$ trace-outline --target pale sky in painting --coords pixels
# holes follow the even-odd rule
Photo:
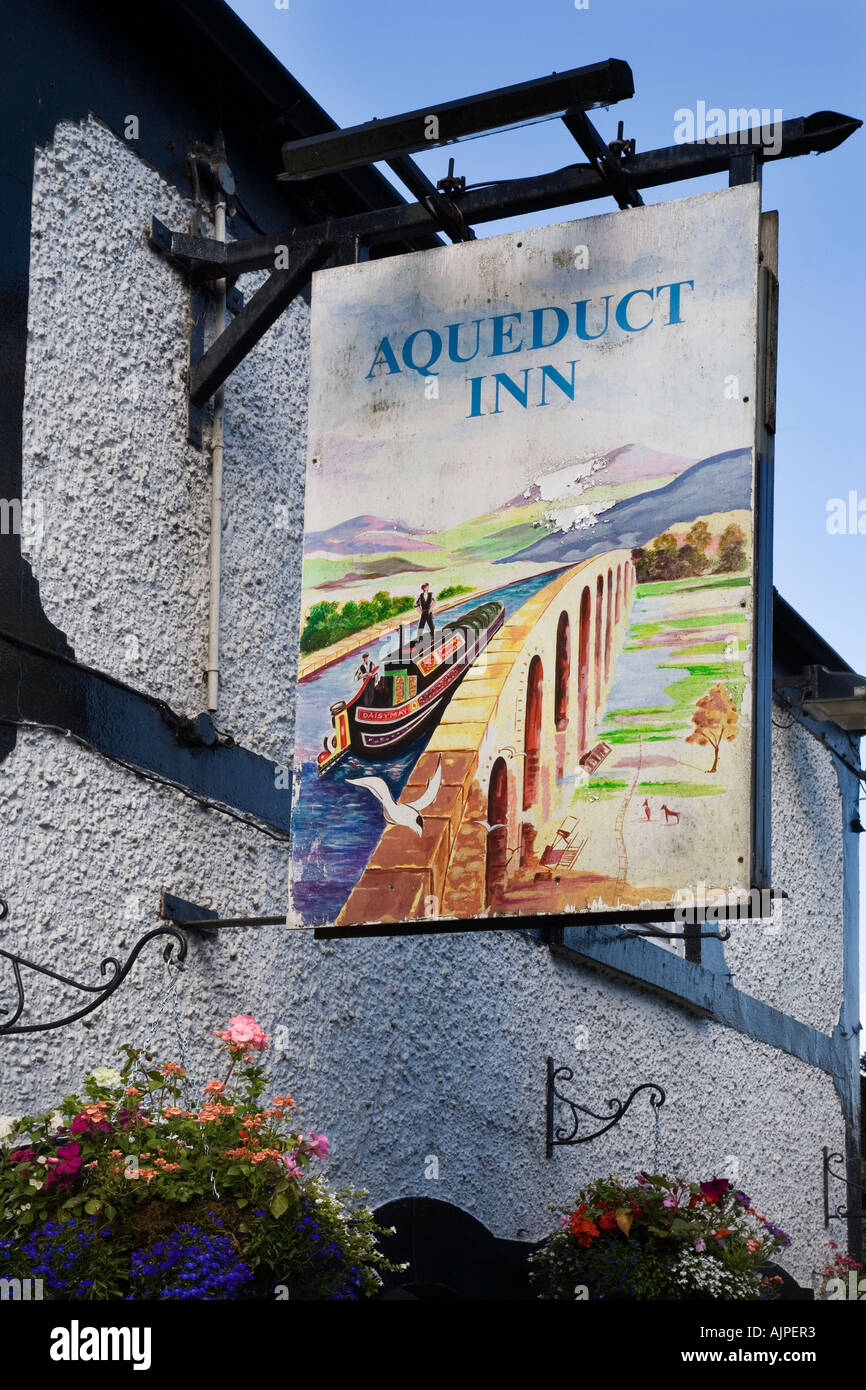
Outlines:
[[[306,527],[316,532],[361,512],[436,531],[492,510],[542,476],[631,443],[696,459],[753,443],[753,403],[725,398],[726,379],[738,376],[741,396],[753,396],[755,238],[757,189],[748,185],[641,209],[517,232],[448,248],[323,272],[314,279],[310,428]],[[548,383],[547,405],[524,408],[503,390],[500,413],[471,418],[470,376],[483,376],[481,408],[493,412],[493,373],[506,371],[532,402],[540,400],[541,366],[549,363],[569,382],[574,361],[575,401]],[[435,365],[440,398],[428,398],[425,376],[404,366],[401,349],[408,334],[427,327],[440,333],[446,346]],[[615,307],[626,293],[686,280],[695,285],[681,290],[681,323],[668,323],[670,290],[655,297],[636,296],[626,313],[634,326],[653,320],[643,331],[628,332],[614,322]],[[530,349],[530,309],[557,304],[570,316],[567,334],[554,346]],[[492,315],[517,313],[510,343],[524,342],[523,350],[492,356]],[[589,299],[587,330],[594,333],[604,324],[604,295],[611,295],[609,332],[593,343],[575,335],[575,301]],[[461,352],[471,351],[480,317],[481,350],[470,364],[455,364],[447,358],[447,325],[459,321]],[[378,344],[386,334],[402,370],[398,375],[381,369],[368,379]],[[589,268],[574,268],[574,247],[589,247]],[[426,364],[431,338],[418,338],[415,361]],[[554,326],[553,315],[545,320],[545,341]]]

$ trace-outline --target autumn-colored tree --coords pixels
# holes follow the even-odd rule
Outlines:
[[[730,524],[725,528],[720,537],[719,546],[719,557],[717,569],[721,572],[737,572],[746,568],[745,534],[737,524]]]
[[[675,535],[670,532],[666,532],[657,537],[652,543],[652,548],[658,550],[675,551],[677,548],[677,541]]]
[[[692,525],[686,535],[685,540],[685,544],[693,547],[700,552],[705,552],[711,540],[711,534],[708,527],[704,521],[699,520]]]
[[[695,728],[693,733],[687,737],[686,742],[712,746],[714,750],[714,761],[708,771],[713,774],[717,771],[720,747],[723,741],[733,741],[738,735],[738,717],[736,706],[720,682],[698,699],[692,718]]]

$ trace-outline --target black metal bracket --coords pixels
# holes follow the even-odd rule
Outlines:
[[[114,957],[106,957],[100,963],[100,973],[103,977],[111,973],[107,983],[90,985],[28,960],[19,955],[0,948],[0,957],[11,963],[17,994],[17,1001],[10,1018],[0,1021],[0,1036],[48,1031],[74,1022],[92,1012],[107,1000],[122,984],[141,952],[148,942],[160,936],[168,936],[174,939],[165,946],[164,957],[167,964],[182,968],[187,952],[187,943],[179,931],[169,926],[160,926],[146,933],[135,945],[123,965]],[[73,1012],[51,1021],[32,1024],[18,1024],[26,1003],[26,990],[22,971],[29,971],[96,996],[91,1002]],[[8,903],[0,898],[0,922],[8,916]],[[9,1013],[8,1008],[0,1006],[0,1015]],[[174,956],[175,944],[178,952]]]
[[[442,103],[433,103],[413,111],[287,142],[282,149],[284,172],[277,176],[283,180],[302,180],[450,144],[485,134],[557,117],[568,109],[607,106],[634,95],[633,75],[627,62],[611,59],[537,79]]]
[[[845,1174],[833,1171],[831,1164],[837,1163],[844,1166],[845,1160],[841,1153],[830,1153],[825,1145],[822,1150],[823,1158],[822,1170],[823,1179],[824,1226],[827,1230],[831,1219],[846,1220],[851,1219],[857,1214],[846,1207],[837,1205],[833,1212],[830,1208],[829,1184],[830,1178],[844,1184],[846,1188],[855,1188],[860,1187],[861,1199],[865,1189],[861,1185],[851,1182]]]
[[[162,255],[187,282],[190,294],[189,309],[188,385],[205,352],[205,334],[208,311],[212,300],[212,293],[207,284],[198,276],[186,261],[176,258],[171,251],[172,231],[157,218],[152,216],[148,229],[148,239],[151,247]],[[203,403],[194,402],[188,389],[187,439],[199,449],[202,443]],[[226,311],[234,316],[240,314],[244,307],[244,295],[232,284],[226,291]]]
[[[160,900],[159,916],[164,920],[191,930],[206,932],[212,929],[221,928],[271,926],[286,925],[286,911],[279,915],[249,916],[222,918],[214,911],[183,899],[163,889]]]
[[[496,182],[462,191],[451,176],[444,182],[451,195],[438,190],[408,156],[408,149],[432,148],[462,137],[455,132],[432,142],[416,141],[419,113],[297,141],[283,148],[294,178],[306,178],[325,171],[384,158],[419,200],[341,218],[227,242],[168,230],[154,218],[151,223],[151,243],[195,282],[225,278],[231,285],[240,274],[265,269],[271,271],[268,279],[206,352],[190,358],[189,393],[191,412],[201,408],[303,288],[317,269],[358,259],[361,249],[380,243],[382,255],[406,251],[406,242],[442,229],[454,240],[472,239],[472,224],[613,196],[621,208],[642,205],[639,190],[727,171],[731,184],[759,179],[763,163],[836,148],[862,125],[861,121],[828,111],[782,122],[778,152],[769,157],[759,145],[745,149],[734,141],[684,143],[639,154],[621,136],[608,146],[580,107],[587,92],[554,111],[547,96],[547,113],[560,115],[589,158],[589,165],[575,164],[545,175]],[[536,117],[524,115],[489,128],[515,125]],[[627,67],[612,60],[617,82]],[[502,99],[517,88],[484,95]],[[397,129],[401,121],[410,122],[402,132]]]
[[[606,1101],[608,1114],[600,1114],[562,1094],[557,1087],[557,1081],[568,1082],[574,1079],[573,1070],[567,1067],[556,1067],[552,1057],[547,1057],[546,1111],[546,1155],[548,1159],[552,1157],[554,1147],[590,1142],[606,1132],[620,1122],[637,1095],[645,1090],[650,1092],[650,1103],[656,1113],[666,1100],[666,1094],[662,1087],[654,1083],[643,1083],[634,1088],[624,1102],[614,1098]],[[555,1107],[557,1103],[564,1105],[571,1113],[571,1128],[555,1125]],[[588,1134],[578,1134],[582,1115],[597,1121],[603,1121],[601,1127]]]
[[[563,122],[588,158],[590,164],[604,181],[621,210],[644,205],[642,197],[624,171],[622,159],[617,157],[598,132],[583,110],[575,109],[564,113]],[[625,142],[622,137],[623,123],[619,122],[618,141],[621,148],[627,144],[634,155],[634,141]]]
[[[702,932],[691,929],[681,932],[669,932],[655,926],[626,928],[630,935],[648,938],[655,938],[693,940],[715,939],[724,942],[730,939],[730,929],[727,928],[720,932]]]

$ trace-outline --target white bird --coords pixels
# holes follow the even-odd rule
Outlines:
[[[500,828],[504,828],[506,823],[497,823],[491,824],[486,820],[473,820],[469,823],[478,825],[485,829],[488,835],[493,831]]]
[[[367,789],[381,804],[384,818],[387,824],[403,826],[419,836],[423,833],[424,822],[420,812],[433,803],[439,791],[441,783],[441,756],[424,792],[415,801],[406,803],[396,802],[386,781],[378,777],[366,777],[357,779],[347,778],[348,783]]]

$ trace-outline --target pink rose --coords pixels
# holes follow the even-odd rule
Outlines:
[[[251,1016],[237,1015],[230,1019],[224,1031],[215,1034],[231,1047],[236,1047],[245,1052],[263,1050],[267,1045],[267,1038],[264,1032],[258,1024]]]

